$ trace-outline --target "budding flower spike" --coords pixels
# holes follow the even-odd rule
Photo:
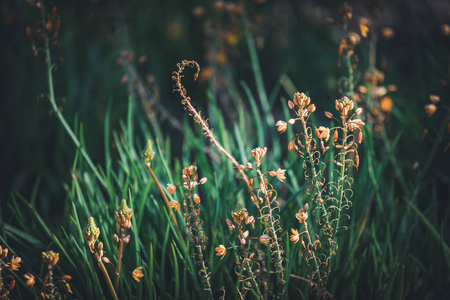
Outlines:
[[[147,140],[147,145],[145,150],[143,154],[142,152],[142,156],[143,156],[145,160],[145,164],[148,166],[150,166],[151,162],[153,159],[155,154],[152,147],[152,142],[149,138],[149,140]]]
[[[121,207],[115,210],[115,211],[114,215],[119,227],[130,228],[131,226],[131,218],[133,215],[133,210],[128,207],[125,199],[123,199],[121,203]]]
[[[100,234],[100,230],[96,225],[93,217],[90,217],[88,220],[87,226],[85,228],[83,232],[83,236],[86,241],[87,241],[88,245],[91,249],[92,250]]]

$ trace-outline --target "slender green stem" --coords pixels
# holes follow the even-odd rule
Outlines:
[[[245,261],[244,265],[247,270],[247,271],[250,276],[251,280],[253,284],[254,289],[256,292],[257,298],[261,300],[263,299],[263,297],[261,291],[260,291],[258,283],[257,284],[255,276],[251,268],[250,263],[246,262]]]
[[[319,290],[321,289],[322,285],[322,280],[320,272],[320,265],[317,259],[317,257],[314,250],[307,249],[310,251],[311,251],[316,267],[316,271],[318,275],[319,282],[318,284]],[[308,240],[308,248],[309,246],[309,245],[313,245],[309,231],[307,222],[306,221],[304,222],[305,230]]]
[[[201,272],[203,272],[206,283],[206,290],[208,290],[210,298],[210,299],[214,299],[214,297],[212,291],[210,280],[210,277],[205,264],[204,257],[201,245],[196,245],[197,252],[199,259],[201,263]]]
[[[328,228],[329,226],[329,219],[327,211],[325,205],[323,201],[320,201],[322,198],[322,191],[318,177],[318,173],[315,166],[314,160],[313,153],[310,152],[310,141],[309,136],[306,125],[306,122],[304,118],[301,118],[304,133],[305,143],[307,145],[309,145],[308,152],[308,156],[311,167],[312,177],[312,181],[316,190],[317,190],[317,195],[319,199],[319,203],[320,206],[323,212],[323,217],[324,215],[327,227]]]
[[[47,77],[48,75],[49,93],[49,100],[51,104],[53,109],[59,120],[74,143],[77,149],[80,149],[81,152],[86,161],[98,179],[101,184],[105,187],[108,186],[104,180],[93,163],[88,154],[75,134],[68,124],[66,120],[62,114],[57,106],[55,99],[53,80],[52,72],[54,67],[52,63],[50,51],[49,40],[46,35],[45,42],[45,49],[47,66],[48,72]]]
[[[276,261],[275,265],[277,278],[278,287],[280,292],[276,294],[278,298],[282,298],[283,293],[284,295],[285,287],[284,275],[283,262],[282,249],[279,243],[277,234],[277,230],[274,219],[273,214],[273,210],[274,210],[271,206],[272,202],[270,200],[269,194],[264,190],[265,205],[267,208],[267,216],[266,220],[268,227],[268,232],[270,237],[272,241],[271,248],[273,244],[274,251],[276,254]],[[261,172],[258,166],[257,174],[258,172],[259,179],[261,183],[264,183],[265,181]],[[262,217],[264,218],[263,213],[263,207],[260,211]]]
[[[182,234],[177,221],[173,212],[169,205],[169,201],[161,185],[157,179],[151,167],[150,163],[146,163],[146,167],[151,176],[155,183],[163,199],[163,201],[166,207],[169,212],[172,222],[180,238],[180,242],[181,242],[184,248],[186,248],[186,246],[184,243],[183,235]]]
[[[332,240],[337,245],[339,226],[341,216],[342,204],[345,192],[345,172],[346,168],[345,164],[346,156],[346,142],[348,134],[348,131],[346,117],[342,117],[343,140],[340,160],[341,165],[340,174],[338,181],[338,206],[337,213],[336,224]],[[332,260],[331,250],[330,252],[328,274],[332,273],[331,272]],[[330,244],[330,247],[334,246]]]
[[[94,255],[102,272],[107,282],[108,287],[111,293],[114,300],[118,300],[118,298],[108,273],[100,257],[97,252],[94,251]]]
[[[121,234],[119,242],[118,257],[118,261],[116,269],[115,289],[116,293],[118,292],[120,275],[121,265],[121,264],[123,253],[124,244],[125,232],[124,228],[122,228],[120,229],[121,233],[119,234]]]

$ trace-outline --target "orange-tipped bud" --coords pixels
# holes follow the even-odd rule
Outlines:
[[[325,111],[326,118],[327,117],[331,119],[333,118],[333,114],[331,112]]]

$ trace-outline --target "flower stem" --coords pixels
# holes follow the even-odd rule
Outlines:
[[[118,254],[118,260],[116,270],[116,275],[115,284],[114,288],[116,293],[118,292],[120,275],[121,263],[123,254],[124,242],[125,235],[125,231],[122,227],[121,229],[121,233],[119,245]]]
[[[118,300],[118,298],[108,273],[100,257],[97,252],[94,251],[94,255],[102,272],[107,282],[108,287],[111,293],[114,300]]]
[[[84,148],[79,140],[69,125],[57,106],[55,99],[53,80],[53,76],[52,74],[53,68],[50,51],[49,40],[47,36],[45,38],[45,48],[46,60],[48,72],[47,74],[49,87],[49,100],[52,106],[54,112],[74,143],[77,149],[81,150],[81,153],[101,184],[105,187],[108,187],[104,179],[103,179]]]
[[[155,183],[163,199],[164,203],[166,207],[169,212],[172,222],[180,238],[180,241],[183,246],[184,249],[186,246],[184,242],[183,236],[179,228],[179,226],[174,214],[172,210],[169,205],[169,201],[161,185],[155,175],[151,167],[150,163],[146,163],[146,167],[151,176]]]

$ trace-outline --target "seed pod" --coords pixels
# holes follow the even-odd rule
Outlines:
[[[358,137],[358,143],[361,144],[362,140],[362,131],[360,130]]]
[[[356,166],[359,167],[359,155],[357,154],[355,159],[356,161]]]

